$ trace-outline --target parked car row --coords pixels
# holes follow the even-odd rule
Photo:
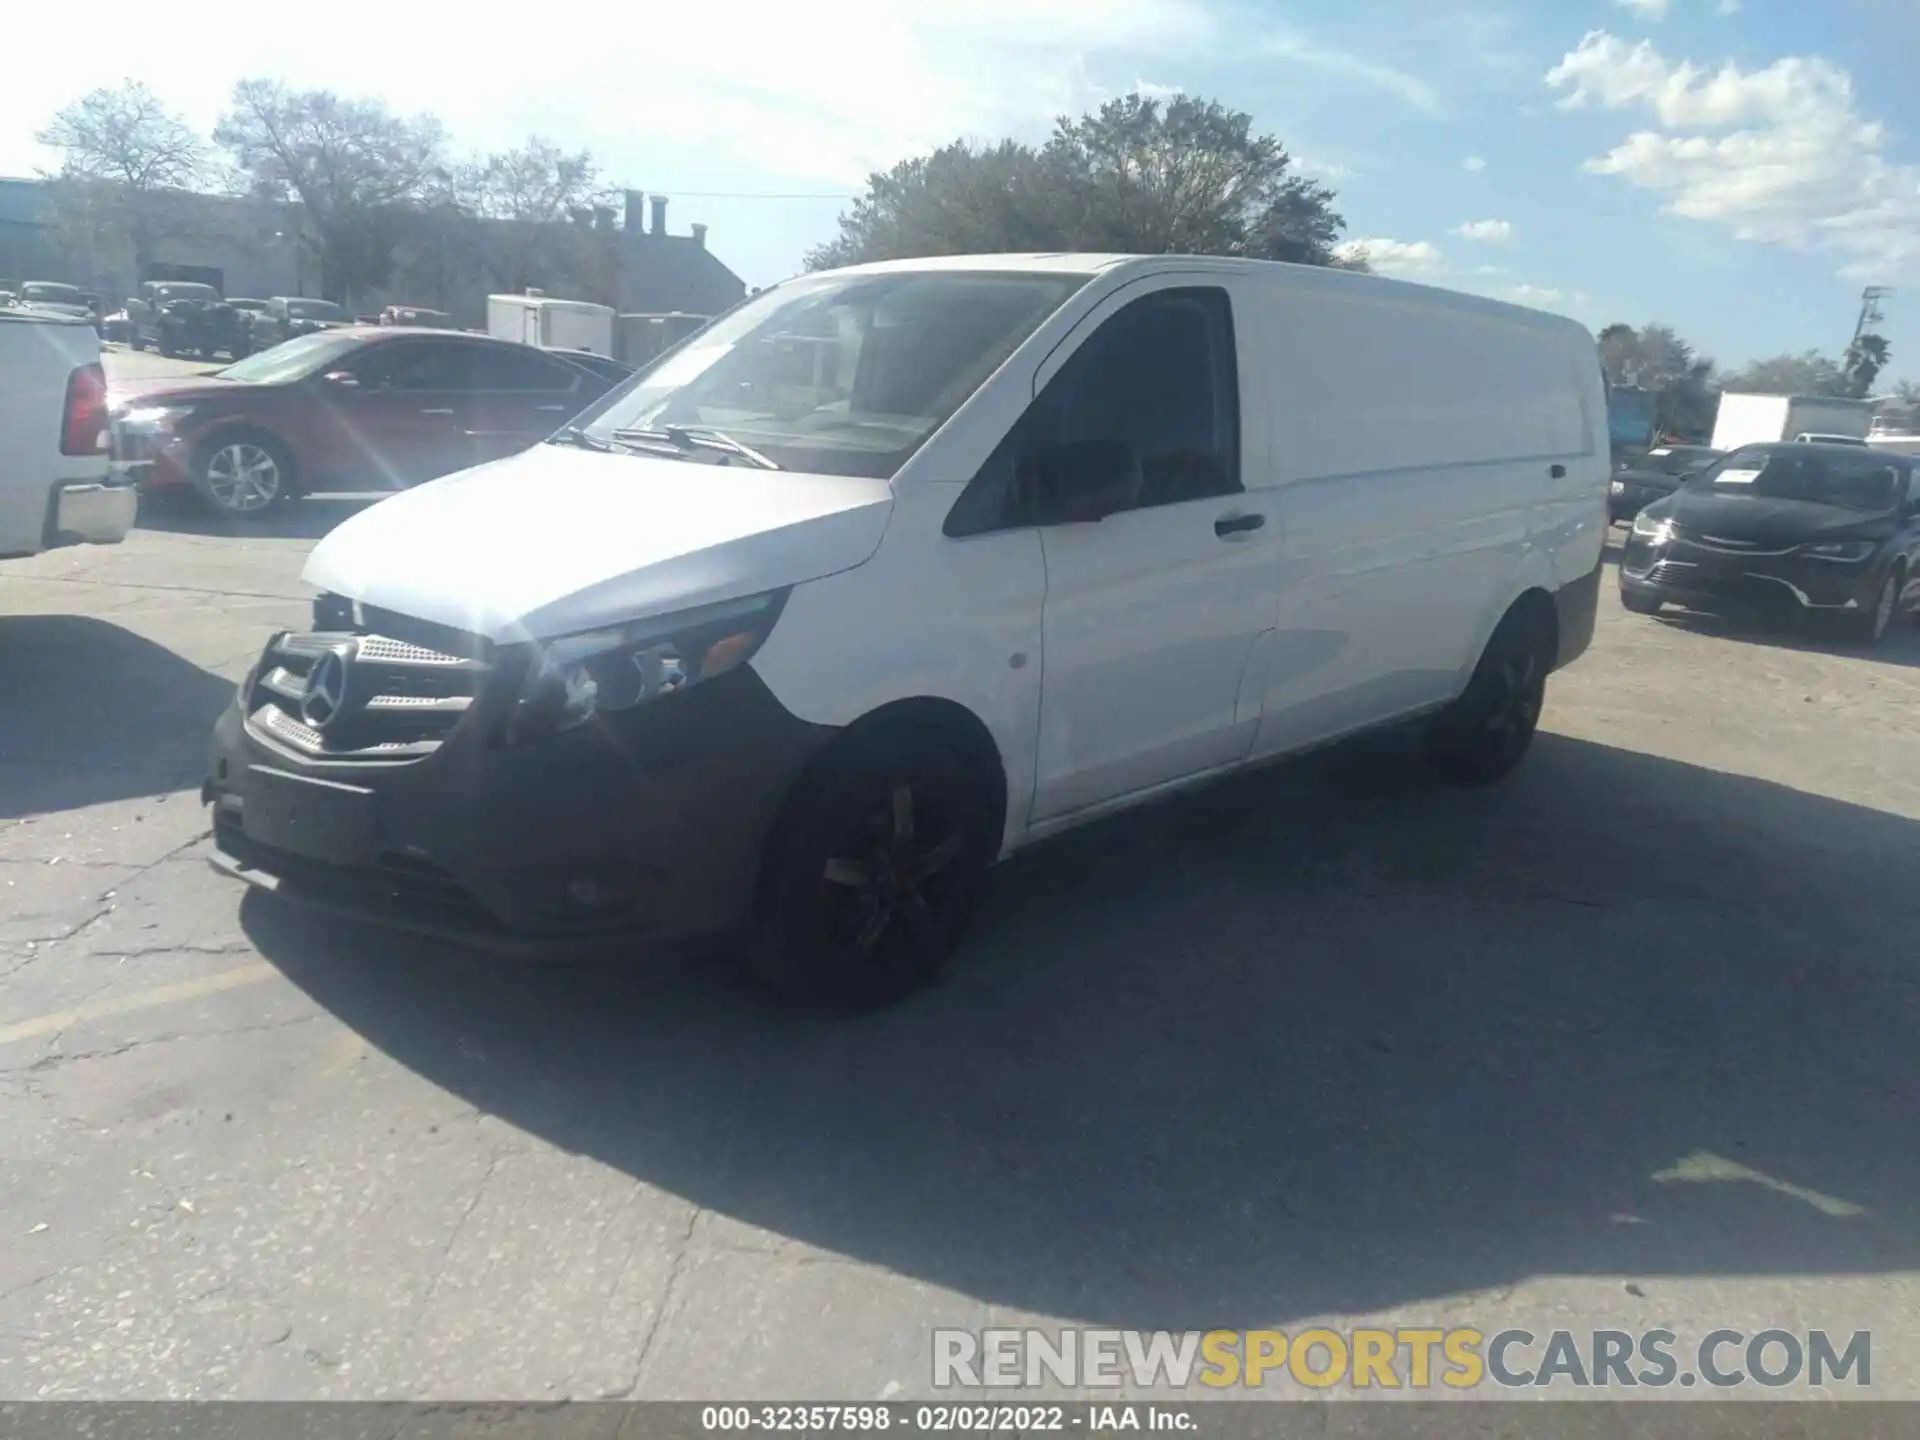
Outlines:
[[[194,492],[221,513],[249,516],[313,491],[397,489],[522,450],[556,431],[623,377],[520,344],[464,333],[393,327],[325,327],[265,349],[207,375],[133,382],[115,388],[113,411],[113,459],[117,470],[153,494]]]

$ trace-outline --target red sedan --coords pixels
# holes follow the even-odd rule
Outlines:
[[[298,337],[206,375],[114,387],[111,412],[114,462],[147,490],[192,489],[222,513],[256,514],[301,494],[317,491],[397,489],[520,451],[552,434],[604,393],[612,382],[570,362],[525,345],[457,332],[350,326]]]

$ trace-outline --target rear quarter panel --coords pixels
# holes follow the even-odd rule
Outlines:
[[[1596,566],[1604,539],[1607,473],[1605,401],[1591,339],[1574,323],[1446,292],[1357,277],[1280,273],[1263,290],[1257,315],[1284,548],[1280,624],[1269,656],[1258,754],[1277,753],[1440,703],[1458,693],[1499,616],[1530,585],[1549,589]]]

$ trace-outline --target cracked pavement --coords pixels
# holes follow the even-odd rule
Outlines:
[[[1559,1327],[1873,1329],[1876,1396],[1920,1396],[1920,1051],[1920,726],[1920,636],[1871,658],[1764,632],[1624,616],[1608,589],[1594,652],[1553,683],[1539,748],[1511,784],[1484,794],[1435,786],[1389,738],[1084,831],[1006,868],[959,966],[933,994],[857,1023],[788,1014],[692,957],[636,956],[622,965],[526,967],[283,909],[212,874],[197,790],[206,729],[269,630],[305,620],[300,558],[348,504],[323,500],[253,531],[164,515],[117,550],[67,550],[0,569],[0,1398],[871,1398],[927,1394],[932,1327],[1040,1324],[1183,1328],[1352,1323]]]

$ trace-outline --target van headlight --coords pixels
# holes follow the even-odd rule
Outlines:
[[[619,626],[585,632],[539,643],[533,649],[519,695],[504,732],[507,743],[525,743],[569,731],[601,714],[622,712],[654,702],[739,667],[753,656],[771,631],[789,592],[784,589]]]

